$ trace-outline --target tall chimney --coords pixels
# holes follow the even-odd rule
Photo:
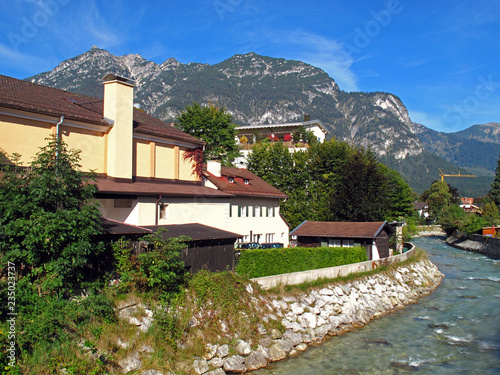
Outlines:
[[[310,121],[311,119],[310,115],[309,114],[305,114],[304,117],[304,122]]]
[[[104,119],[112,124],[112,127],[108,134],[107,145],[107,174],[112,177],[120,179],[132,180],[133,162],[133,91],[134,85],[132,81],[114,74],[107,74],[104,78]]]

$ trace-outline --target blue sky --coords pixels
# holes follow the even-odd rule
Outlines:
[[[309,0],[194,0],[135,1],[117,0],[0,0],[0,74],[22,78],[53,69],[62,61],[85,52],[95,45],[117,55],[138,54],[159,64],[172,56],[183,63],[196,62],[215,64],[238,54],[253,52],[263,55],[304,61],[325,70],[344,91],[385,91],[399,96],[408,109],[412,120],[439,131],[450,132],[461,130],[475,124],[500,121],[500,0],[389,0],[385,1]]]

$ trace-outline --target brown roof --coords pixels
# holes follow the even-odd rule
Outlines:
[[[291,232],[290,235],[297,236],[326,237],[349,238],[376,238],[382,230],[386,227],[391,233],[395,230],[386,222],[327,222],[305,221]]]
[[[204,172],[209,181],[213,183],[219,190],[239,196],[254,196],[270,198],[288,198],[287,195],[246,169],[242,169],[229,167],[221,167],[221,177],[217,177],[205,170]],[[229,182],[228,177],[233,177],[234,182]],[[245,180],[248,180],[248,184],[245,184]]]
[[[230,197],[234,195],[225,192],[205,187],[200,185],[169,182],[143,181],[129,182],[119,182],[110,178],[102,177],[96,178],[96,183],[99,193],[111,194],[140,195],[184,196],[195,196],[199,198],[204,196],[211,197]]]
[[[190,224],[161,225],[155,226],[147,226],[146,228],[150,230],[156,231],[162,227],[168,230],[161,236],[165,239],[173,237],[178,237],[182,235],[189,237],[191,241],[203,240],[243,238],[243,236],[235,233],[204,225],[196,223]]]
[[[126,234],[141,234],[145,235],[150,233],[153,231],[147,228],[123,223],[118,221],[107,218],[102,218],[103,231],[107,234],[125,235]]]
[[[45,115],[59,117],[63,116],[67,119],[86,122],[99,125],[110,126],[103,118],[103,100],[96,98],[77,94],[58,89],[32,83],[6,76],[0,74],[0,107],[15,109]],[[133,108],[134,132],[142,133],[179,140],[202,146],[204,142],[192,136],[149,115],[140,109]]]

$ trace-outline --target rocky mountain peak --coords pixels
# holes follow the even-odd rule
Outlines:
[[[109,72],[135,79],[134,101],[141,104],[143,109],[152,115],[167,122],[173,122],[184,109],[195,101],[202,104],[211,103],[225,107],[237,125],[295,122],[302,119],[304,114],[310,114],[312,119],[319,119],[330,131],[331,137],[368,147],[388,166],[397,170],[417,189],[427,188],[437,175],[437,164],[448,170],[455,167],[436,156],[426,152],[435,137],[431,130],[412,122],[405,106],[397,95],[381,92],[366,93],[341,91],[332,77],[322,70],[304,62],[263,56],[253,52],[235,55],[217,64],[212,65],[199,63],[182,64],[173,57],[159,65],[136,54],[115,57],[107,51],[94,46],[89,51],[63,62],[51,71],[27,79],[31,81],[91,96],[102,98],[102,77]],[[497,145],[500,138],[500,124],[487,125],[469,130],[460,135],[461,142],[482,142],[480,146],[474,145],[473,150],[484,150],[484,137],[492,144]],[[447,139],[443,144],[449,145],[451,141]],[[449,155],[442,151],[441,156]]]

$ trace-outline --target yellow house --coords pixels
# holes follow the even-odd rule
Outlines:
[[[259,189],[266,189],[275,193],[264,197],[255,192],[252,197],[243,197],[237,192],[217,186],[204,177],[202,171],[197,175],[189,152],[203,148],[204,142],[153,117],[133,106],[133,81],[109,73],[103,78],[104,99],[93,98],[0,75],[0,151],[6,154],[8,162],[13,153],[21,154],[24,165],[29,163],[43,145],[47,144],[46,138],[53,134],[63,139],[71,149],[80,149],[82,170],[94,170],[97,174],[98,198],[101,204],[101,211],[104,217],[128,224],[146,226],[198,223],[253,237],[249,233],[262,233],[261,243],[268,239],[288,243],[288,229],[279,215],[279,200],[286,196],[246,170],[251,185],[259,181]],[[241,199],[253,199],[247,206],[275,207],[275,218],[248,219],[244,220],[236,214],[236,205],[242,205]]]

